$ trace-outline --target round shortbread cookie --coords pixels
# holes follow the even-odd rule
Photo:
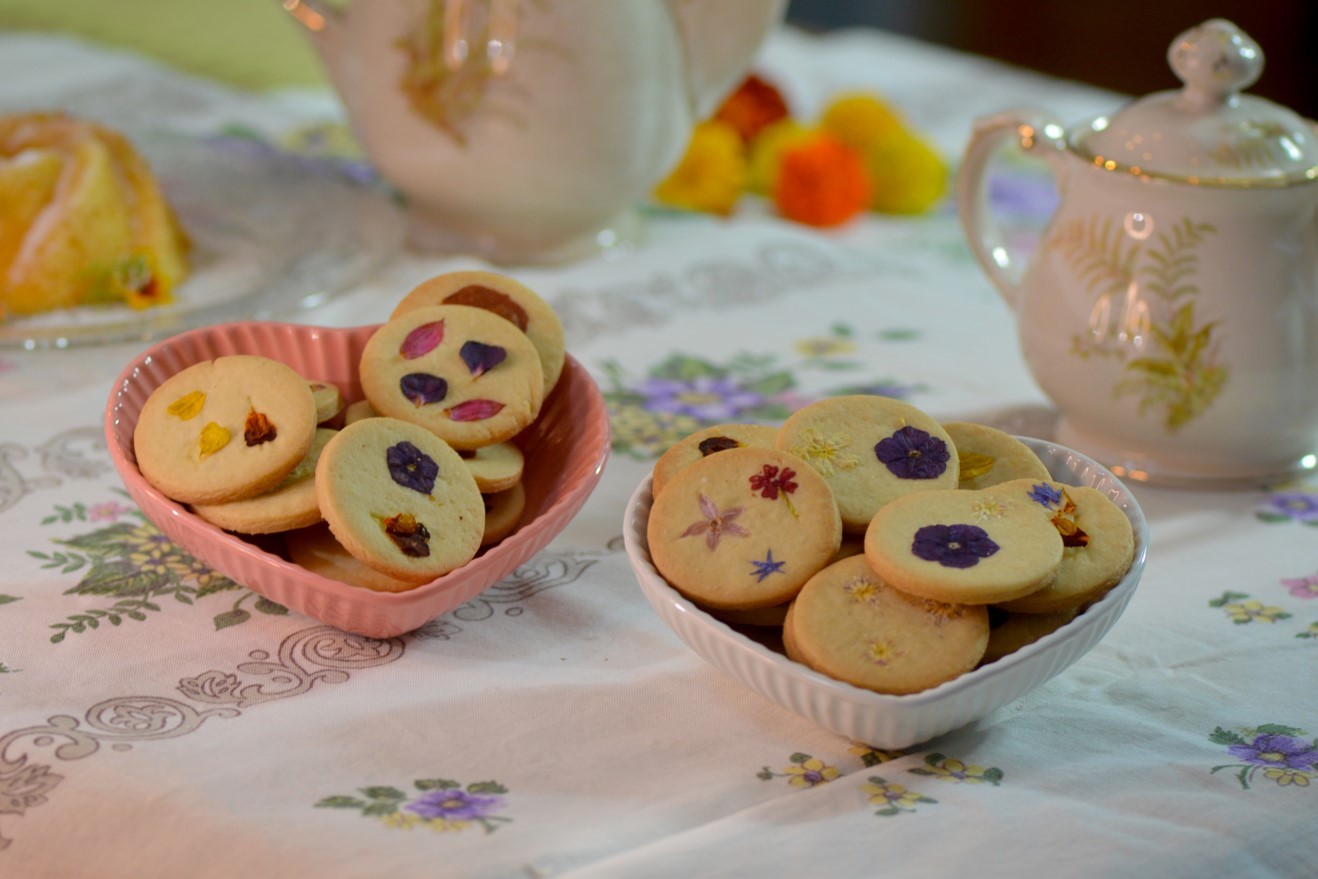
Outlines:
[[[537,294],[524,285],[502,274],[483,271],[458,271],[440,275],[418,284],[395,308],[390,319],[417,308],[441,304],[462,305],[485,309],[507,320],[527,335],[539,354],[543,368],[545,393],[553,389],[561,373],[565,359],[564,329],[559,318],[551,306]]]
[[[1088,486],[1073,486],[1046,480],[1017,480],[997,486],[995,490],[1015,490],[1032,500],[1036,511],[1056,528],[1063,542],[1062,562],[1056,577],[1047,587],[1020,598],[998,603],[1005,610],[1023,613],[1048,613],[1079,608],[1101,597],[1122,578],[1132,563],[1135,549],[1133,527],[1123,511],[1102,492]]]
[[[362,420],[344,428],[325,446],[315,477],[317,501],[333,534],[346,550],[365,564],[394,578],[413,581],[429,581],[471,560],[478,552],[484,531],[484,505],[474,480],[456,450],[423,428],[391,417]]]
[[[1044,464],[1030,448],[1010,434],[989,426],[967,422],[953,422],[942,424],[956,446],[959,462],[959,488],[973,490],[981,489],[1019,478],[1050,479],[1051,475]]]
[[[717,619],[730,625],[770,628],[783,627],[790,602],[769,607],[740,610],[726,609],[722,610],[710,608],[706,610]]]
[[[853,556],[827,567],[809,580],[792,603],[792,651],[806,664],[817,671],[856,686],[888,694],[906,694],[922,691],[975,669],[989,641],[988,613],[984,607],[948,603],[915,597],[889,586],[877,575],[863,556]]]
[[[313,442],[316,428],[314,399],[306,381],[291,368],[277,361],[254,355],[230,355],[195,364],[167,379],[146,400],[134,431],[134,451],[140,471],[149,483],[170,498],[183,503],[221,503],[261,494],[273,488],[302,460]]]
[[[379,417],[368,400],[360,400],[347,405],[344,410],[344,426],[348,425],[367,418]]]
[[[647,526],[649,548],[657,568],[673,587],[693,601],[715,609],[747,609],[777,605],[790,600],[809,577],[826,565],[841,543],[841,524],[831,490],[822,478],[795,456],[775,449],[736,448],[699,460],[679,472],[655,500]]]
[[[318,425],[331,427],[336,429],[343,424],[340,418],[345,408],[345,401],[339,388],[332,383],[317,381],[312,381],[308,383],[313,395],[313,401],[316,407],[316,417]]]
[[[656,497],[678,471],[695,462],[717,452],[740,447],[774,448],[778,431],[777,427],[757,424],[718,424],[696,431],[671,446],[654,464],[651,493]]]
[[[996,487],[980,491],[960,490],[912,493],[889,502],[876,514],[865,535],[865,556],[876,572],[889,585],[918,596],[951,603],[990,604],[1018,598],[1047,586],[1059,571],[1063,548],[1060,536],[1025,493]]]
[[[1012,653],[1054,631],[1077,616],[1078,611],[1074,608],[1058,612],[1030,614],[1004,611],[995,606],[989,606],[990,628],[989,641],[981,665],[994,661]]]
[[[483,495],[485,514],[485,528],[482,540],[482,546],[491,545],[500,541],[514,532],[520,524],[526,505],[526,497],[524,487],[520,482],[497,493]]]
[[[499,493],[511,488],[520,482],[524,471],[524,455],[520,448],[513,444],[505,442],[488,445],[474,450],[461,452],[461,456],[471,472],[481,493],[486,495]]]
[[[321,576],[371,591],[395,593],[416,589],[422,583],[395,578],[371,568],[352,555],[337,541],[327,525],[323,523],[289,532],[284,537],[285,549],[290,561]]]
[[[955,445],[939,423],[917,408],[898,400],[881,396],[853,395],[820,400],[797,411],[781,426],[775,446],[800,457],[825,479],[835,494],[844,527],[850,533],[863,533],[876,512],[889,501],[909,493],[957,487],[959,465]]]
[[[425,427],[457,449],[472,449],[510,439],[537,417],[544,398],[544,378],[539,356],[527,336],[510,323],[488,311],[468,306],[446,305],[413,309],[381,326],[366,343],[360,362],[360,376],[364,394],[377,414],[397,418]]]
[[[324,447],[337,431],[325,428],[317,428],[313,444],[304,457],[286,477],[270,491],[254,497],[220,504],[193,504],[192,509],[198,516],[225,530],[246,534],[270,534],[309,526],[322,521],[315,489],[315,469]]]

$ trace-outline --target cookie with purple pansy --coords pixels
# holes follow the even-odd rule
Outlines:
[[[833,489],[847,533],[863,533],[874,515],[888,502],[910,493],[958,487],[959,461],[956,446],[942,426],[927,413],[903,401],[876,395],[851,395],[825,399],[807,405],[788,418],[779,429],[776,447],[804,459]]]
[[[478,487],[465,462],[451,446],[423,427],[391,417],[363,419],[345,427],[326,444],[315,472],[316,499],[335,539],[355,558],[372,569],[393,578],[418,584],[432,580],[470,561],[480,549],[485,530],[485,506]]]
[[[895,499],[878,510],[865,534],[865,555],[875,572],[887,583],[910,594],[939,601],[975,605],[1006,602],[1029,594],[1050,585],[1060,568],[1063,550],[1062,538],[1050,521],[1033,509],[1036,503],[1021,492],[1002,491],[996,487],[983,490],[958,490],[911,493]]]
[[[463,305],[441,305],[416,308],[389,320],[375,332],[363,350],[359,370],[363,393],[376,413],[421,425],[458,449],[470,450],[511,439],[538,416],[545,394],[544,374],[539,354],[527,336],[508,321],[487,310]]]
[[[646,529],[650,551],[658,570],[672,586],[688,598],[710,609],[746,610],[779,606],[793,597],[807,579],[830,562],[841,542],[841,522],[831,490],[819,475],[790,453],[768,448],[744,447],[727,449],[694,462],[677,472],[653,504]]]

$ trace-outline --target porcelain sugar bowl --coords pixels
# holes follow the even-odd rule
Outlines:
[[[1023,356],[1033,376],[1060,412],[1057,440],[1091,454],[1123,477],[1167,485],[1217,487],[1259,485],[1299,475],[1318,466],[1318,143],[1313,122],[1264,99],[1241,93],[1260,76],[1264,58],[1257,44],[1230,22],[1215,18],[1176,37],[1167,56],[1183,88],[1156,93],[1069,129],[1033,112],[1017,111],[978,120],[966,149],[957,185],[961,224],[979,263],[1016,315]],[[986,199],[989,162],[1011,143],[1048,163],[1060,202],[1023,266],[1007,246]]]

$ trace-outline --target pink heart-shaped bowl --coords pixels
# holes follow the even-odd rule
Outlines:
[[[124,368],[112,387],[105,414],[105,431],[111,457],[128,491],[150,521],[187,552],[242,585],[293,610],[352,633],[382,638],[404,633],[467,602],[508,575],[547,545],[579,511],[603,474],[611,439],[606,407],[598,387],[578,361],[568,356],[560,381],[544,403],[538,420],[515,439],[527,459],[523,477],[528,502],[520,529],[461,568],[407,592],[378,594],[312,573],[251,542],[213,526],[149,485],[138,470],[133,448],[133,432],[146,398],[166,379],[189,365],[223,355],[257,354],[281,361],[308,379],[335,383],[349,402],[363,398],[356,371],[364,345],[377,327],[329,328],[266,322],[240,322],[201,328],[165,340],[149,348]]]

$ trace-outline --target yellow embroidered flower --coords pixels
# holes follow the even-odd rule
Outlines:
[[[711,120],[698,124],[693,133],[685,154],[668,176],[654,189],[654,197],[660,202],[680,208],[726,215],[730,213],[746,185],[748,177],[747,158],[743,143],[735,128],[726,122]]]
[[[1310,779],[1314,777],[1313,773],[1286,767],[1275,767],[1264,770],[1263,775],[1273,780],[1280,786],[1294,785],[1298,787],[1304,787],[1310,785]]]
[[[424,823],[430,827],[434,832],[448,832],[450,831],[459,832],[469,827],[472,822],[468,820],[452,820],[441,818],[433,818],[431,819],[425,819]]]
[[[947,190],[949,173],[944,160],[934,148],[919,138],[909,133],[899,133],[871,145],[862,152],[870,178],[870,207],[876,211],[895,214],[918,214],[927,211],[941,199]]]
[[[856,350],[856,345],[850,340],[834,336],[819,336],[797,340],[794,346],[797,351],[807,358],[827,358],[851,353]]]
[[[951,757],[938,764],[928,766],[923,774],[928,774],[941,781],[978,784],[988,781],[986,777],[987,767],[967,764]]]
[[[609,406],[609,417],[616,444],[640,456],[656,457],[680,440],[701,428],[702,423],[690,415],[650,412],[639,406]]]
[[[868,800],[871,805],[882,806],[888,809],[913,811],[918,802],[934,802],[900,784],[887,782],[874,776],[869,783],[861,785],[861,790],[868,795]]]
[[[1231,602],[1223,605],[1223,610],[1234,622],[1245,623],[1254,621],[1272,623],[1289,616],[1282,608],[1274,606],[1265,606],[1262,602],[1255,599]]]
[[[820,127],[848,145],[862,151],[874,144],[903,131],[904,125],[898,113],[873,93],[844,93],[833,99],[824,110],[820,120]]]
[[[840,773],[836,768],[825,764],[819,758],[811,757],[810,758],[786,768],[783,774],[790,776],[789,784],[798,787],[811,787],[831,781],[837,778]]]
[[[411,829],[425,822],[422,818],[412,813],[399,810],[383,815],[379,816],[379,820],[388,827],[399,829]]]
[[[851,436],[844,433],[826,434],[816,427],[809,427],[802,430],[800,442],[791,446],[790,452],[809,462],[820,475],[827,477],[839,470],[852,470],[861,462],[857,455],[844,451],[853,441]]]

